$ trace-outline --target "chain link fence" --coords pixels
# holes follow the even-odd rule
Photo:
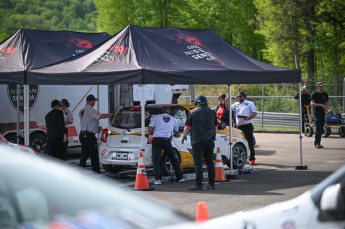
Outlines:
[[[299,111],[298,107],[299,103],[298,99],[294,99],[294,95],[298,92],[298,85],[290,85],[291,95],[279,95],[279,89],[277,95],[265,95],[265,85],[256,85],[262,88],[260,92],[254,95],[247,95],[247,99],[255,103],[258,113],[257,117],[253,120],[256,130],[288,131],[299,131]],[[324,84],[324,91],[328,93],[329,97],[329,111],[340,114],[345,114],[345,85],[337,84]],[[210,107],[215,107],[218,103],[218,99],[219,95],[205,95],[208,99]],[[190,103],[190,96],[180,96],[180,103]],[[309,88],[310,95],[316,90],[315,85],[305,85]],[[232,100],[232,104],[237,100],[236,95],[238,91],[233,91]]]

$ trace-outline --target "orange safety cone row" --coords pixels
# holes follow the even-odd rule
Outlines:
[[[203,222],[208,220],[209,218],[209,216],[206,202],[198,202],[197,207],[196,218],[196,222]]]
[[[145,191],[152,190],[155,188],[150,187],[146,171],[142,152],[140,152],[139,157],[138,165],[134,189],[136,190],[140,190]]]
[[[220,149],[220,147],[217,147],[216,157],[215,170],[215,181],[218,182],[225,182],[230,181],[227,179],[226,178],[223,165]]]

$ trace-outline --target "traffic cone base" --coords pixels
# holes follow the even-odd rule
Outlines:
[[[148,179],[144,163],[143,159],[143,155],[140,151],[138,164],[136,177],[134,189],[136,190],[147,191],[155,189],[149,185]]]
[[[222,160],[220,151],[220,147],[217,147],[216,157],[215,170],[215,181],[218,182],[227,182],[231,180],[227,179],[225,174]]]

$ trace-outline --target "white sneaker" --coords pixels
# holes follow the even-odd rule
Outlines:
[[[183,178],[179,180],[179,183],[183,183],[187,181],[187,179],[183,177]]]
[[[154,185],[161,185],[161,183],[162,185],[161,180],[156,180],[155,182],[154,180]]]

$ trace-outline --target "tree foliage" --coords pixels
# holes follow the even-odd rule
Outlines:
[[[0,5],[0,16],[2,24],[0,28],[0,40],[3,40],[21,28],[51,30],[69,30],[89,32],[101,31],[115,34],[130,24],[134,25],[152,27],[174,27],[196,29],[210,29],[217,33],[222,38],[248,55],[262,61],[268,62],[278,66],[301,69],[304,82],[310,84],[320,81],[327,83],[341,84],[345,74],[345,32],[345,1],[341,0],[173,0],[58,0],[1,0]],[[253,94],[256,89],[247,85],[241,85],[240,88]]]

